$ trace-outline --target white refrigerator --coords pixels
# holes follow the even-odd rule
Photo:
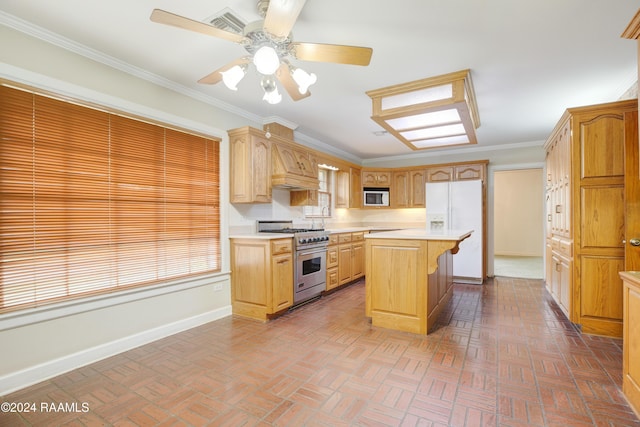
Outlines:
[[[433,230],[444,229],[473,230],[472,235],[460,243],[458,253],[453,256],[453,275],[456,281],[466,283],[481,284],[483,279],[483,203],[482,184],[481,180],[430,183],[426,183],[426,228]]]

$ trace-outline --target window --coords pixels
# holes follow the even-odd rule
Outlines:
[[[178,277],[220,270],[219,167],[218,141],[4,86],[0,87],[0,312],[38,306],[48,303],[156,283]]]
[[[331,218],[331,183],[332,171],[326,169],[320,168],[318,174],[319,181],[318,200],[318,206],[305,206],[303,211],[305,216],[310,218],[315,217]]]

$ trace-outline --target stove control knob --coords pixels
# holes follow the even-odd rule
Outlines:
[[[329,237],[327,236],[323,236],[322,240],[325,241],[329,241]]]
[[[302,239],[302,238],[297,241],[301,244],[303,244],[307,242],[307,241],[306,239]]]

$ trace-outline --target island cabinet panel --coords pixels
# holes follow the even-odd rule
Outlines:
[[[272,315],[288,308],[293,304],[293,267],[292,239],[235,239],[231,240],[231,293],[233,314],[265,321]]]
[[[423,334],[426,334],[426,320],[427,307],[424,303],[427,299],[427,278],[426,265],[422,262],[426,257],[426,246],[417,241],[376,241],[371,241],[369,260],[371,267],[368,275],[367,283],[373,280],[370,292],[371,303],[370,312],[374,326],[378,326]]]
[[[449,302],[453,294],[452,252],[457,252],[459,240],[434,240],[407,238],[401,239],[370,236],[366,240],[366,250],[365,315],[372,318],[372,325],[425,335],[434,324],[438,316]]]
[[[624,287],[623,296],[623,380],[622,389],[627,399],[636,413],[640,415],[640,272],[620,272]]]
[[[632,113],[637,115],[637,99],[611,103],[567,109],[545,144],[547,177],[546,188],[547,228],[546,273],[547,289],[572,322],[578,324],[584,333],[621,337],[623,325],[622,294],[623,285],[618,273],[625,267],[625,147],[632,143],[638,145],[637,127],[627,125]]]

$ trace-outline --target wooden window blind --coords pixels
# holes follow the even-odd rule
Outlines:
[[[189,275],[220,271],[219,154],[218,141],[5,86],[0,87],[0,312],[32,307],[67,299],[147,285]]]

